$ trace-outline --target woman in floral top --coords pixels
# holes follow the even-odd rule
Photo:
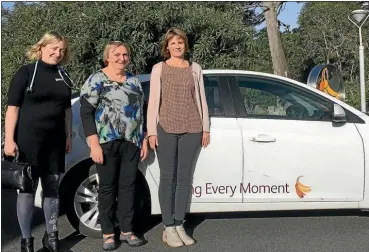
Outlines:
[[[145,137],[143,105],[144,101],[144,95],[139,79],[125,70],[130,58],[128,45],[118,41],[107,43],[104,52],[104,62],[106,67],[92,74],[86,81],[81,90],[81,117],[85,134],[91,150],[91,158],[96,164],[99,181],[99,205],[98,205],[103,236],[103,250],[108,251],[116,249],[116,244],[114,236],[115,211],[114,207],[117,196],[118,198],[119,226],[121,231],[120,240],[125,242],[132,246],[141,246],[144,242],[132,233],[132,225],[135,181],[139,162],[147,157],[147,141]]]

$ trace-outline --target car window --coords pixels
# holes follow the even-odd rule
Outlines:
[[[209,113],[210,116],[222,116],[224,115],[224,111],[219,92],[219,78],[216,76],[204,76],[204,79],[205,93],[207,101]],[[147,105],[149,99],[150,85],[149,87],[150,82],[148,81],[146,82],[141,82],[142,86],[145,97],[145,102]]]
[[[248,117],[285,119],[306,120],[312,120],[331,121],[332,117],[332,103],[315,95],[279,81],[267,78],[237,76],[236,79],[243,102],[244,108]]]
[[[204,82],[206,98],[209,112],[210,117],[211,116],[223,116],[224,114],[224,110],[220,97],[219,86],[220,80],[219,82],[219,77],[215,76],[206,76],[205,74],[204,78]]]
[[[144,82],[142,82],[141,85],[144,93],[145,101],[143,102],[148,103],[149,96],[150,90],[150,85],[149,87],[150,82],[148,81]]]

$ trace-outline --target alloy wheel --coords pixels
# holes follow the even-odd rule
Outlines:
[[[98,200],[98,187],[97,174],[93,174],[84,180],[78,187],[75,194],[74,199],[74,206],[75,212],[81,223],[88,228],[98,231],[100,231],[101,227],[99,219]]]

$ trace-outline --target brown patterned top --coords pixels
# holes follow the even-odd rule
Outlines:
[[[177,134],[184,133],[198,133],[203,131],[202,121],[196,104],[195,82],[192,73],[192,66],[185,68],[176,67],[163,63],[161,78],[161,102],[159,110],[159,122],[165,132]]]

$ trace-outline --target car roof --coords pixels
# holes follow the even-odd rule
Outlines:
[[[238,70],[215,69],[214,69],[209,69],[207,70],[203,70],[204,75],[209,74],[236,74],[251,75],[265,77],[269,77],[286,81],[294,83],[294,84],[306,86],[306,84],[297,81],[292,79],[277,75],[268,73],[254,71]],[[150,78],[151,74],[141,74],[136,76],[139,78],[140,82],[146,82],[150,81]]]
[[[137,75],[138,79],[139,77],[140,82],[146,82],[150,81],[150,78],[151,74],[140,74],[142,75]]]
[[[292,79],[285,77],[269,73],[259,72],[255,71],[237,70],[216,69],[210,69],[206,70],[202,70],[205,75],[210,74],[235,74],[250,75],[262,77],[267,77],[277,79],[284,81],[287,81],[294,84],[305,87],[308,86],[308,85]],[[140,80],[142,82],[146,82],[150,81],[150,74],[142,74],[137,76]],[[314,88],[310,88],[313,89],[314,91]]]
[[[267,77],[277,79],[282,81],[286,81],[293,84],[312,90],[313,92],[317,92],[318,90],[313,88],[306,84],[289,78],[269,73],[259,72],[255,71],[237,70],[216,69],[206,69],[208,70],[203,70],[204,75],[217,74],[237,74],[262,77]],[[150,81],[150,78],[151,74],[139,74],[141,75],[137,75],[141,83],[148,82]]]

